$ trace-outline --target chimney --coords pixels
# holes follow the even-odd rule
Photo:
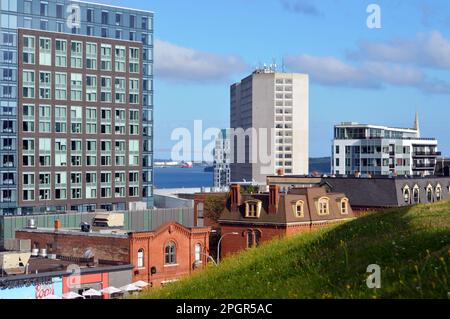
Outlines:
[[[276,173],[277,171],[277,176],[284,176],[284,169],[282,168],[278,169],[277,170]]]
[[[233,211],[237,211],[240,201],[240,185],[238,184],[232,184],[231,187],[231,210]]]
[[[57,218],[54,222],[54,226],[55,232],[59,231],[61,228],[61,221],[58,219]]]
[[[278,209],[279,191],[279,186],[277,185],[270,185],[269,188],[269,214],[276,214]]]

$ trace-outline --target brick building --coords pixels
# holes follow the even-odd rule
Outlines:
[[[286,192],[280,192],[279,186],[271,185],[269,193],[247,194],[241,194],[240,185],[233,184],[226,205],[219,220],[223,240],[221,246],[221,256],[223,257],[241,250],[257,246],[261,243],[272,239],[276,237],[287,236],[300,232],[307,232],[324,226],[328,224],[350,219],[354,217],[348,198],[342,193],[330,193],[323,187],[293,188]],[[231,236],[223,236],[228,233]],[[230,234],[237,233],[237,235]]]
[[[58,229],[23,229],[16,232],[16,239],[29,239],[33,248],[44,249],[49,253],[67,257],[81,258],[85,257],[87,251],[94,256],[95,262],[121,262],[133,264],[133,281],[143,280],[155,287],[191,274],[196,270],[204,267],[207,263],[207,258],[209,250],[209,239],[210,229],[205,227],[187,228],[175,222],[168,222],[153,231],[143,232],[131,232],[110,229],[100,231],[84,232],[80,230]]]

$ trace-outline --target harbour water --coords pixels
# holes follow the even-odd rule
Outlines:
[[[188,188],[211,187],[213,186],[213,172],[205,172],[203,167],[186,168],[174,167],[168,167],[164,168],[154,168],[154,177],[155,187],[159,189],[174,188]]]

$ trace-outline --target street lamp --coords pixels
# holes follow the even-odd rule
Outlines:
[[[217,250],[217,264],[221,263],[220,262],[220,245],[223,238],[229,235],[239,235],[239,233],[237,232],[229,232],[231,233],[227,233],[221,236],[221,238],[219,240]]]

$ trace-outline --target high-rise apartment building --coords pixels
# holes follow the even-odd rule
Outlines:
[[[214,164],[213,162],[214,170],[214,187],[217,188],[224,189],[229,187],[231,181],[230,164],[231,149],[230,146],[230,129],[223,129],[218,135],[215,142],[214,157]]]
[[[153,85],[153,12],[143,11],[72,0],[5,0],[0,2],[0,134],[0,214],[23,214],[54,211],[89,211],[95,209],[127,209],[153,205],[152,181]]]
[[[433,138],[421,138],[418,115],[417,114],[413,128],[397,128],[382,126],[353,123],[344,123],[334,126],[334,138],[332,150],[332,173],[338,175],[352,175],[356,173],[376,175],[396,175],[425,176],[434,174],[437,157],[442,154],[438,151],[438,141]]]
[[[231,108],[230,112],[231,142],[232,147],[231,182],[253,182],[259,184],[265,184],[267,176],[282,171],[287,175],[297,175],[308,174],[309,158],[309,78],[307,74],[284,73],[278,72],[273,68],[265,68],[257,70],[240,82],[231,86]]]

